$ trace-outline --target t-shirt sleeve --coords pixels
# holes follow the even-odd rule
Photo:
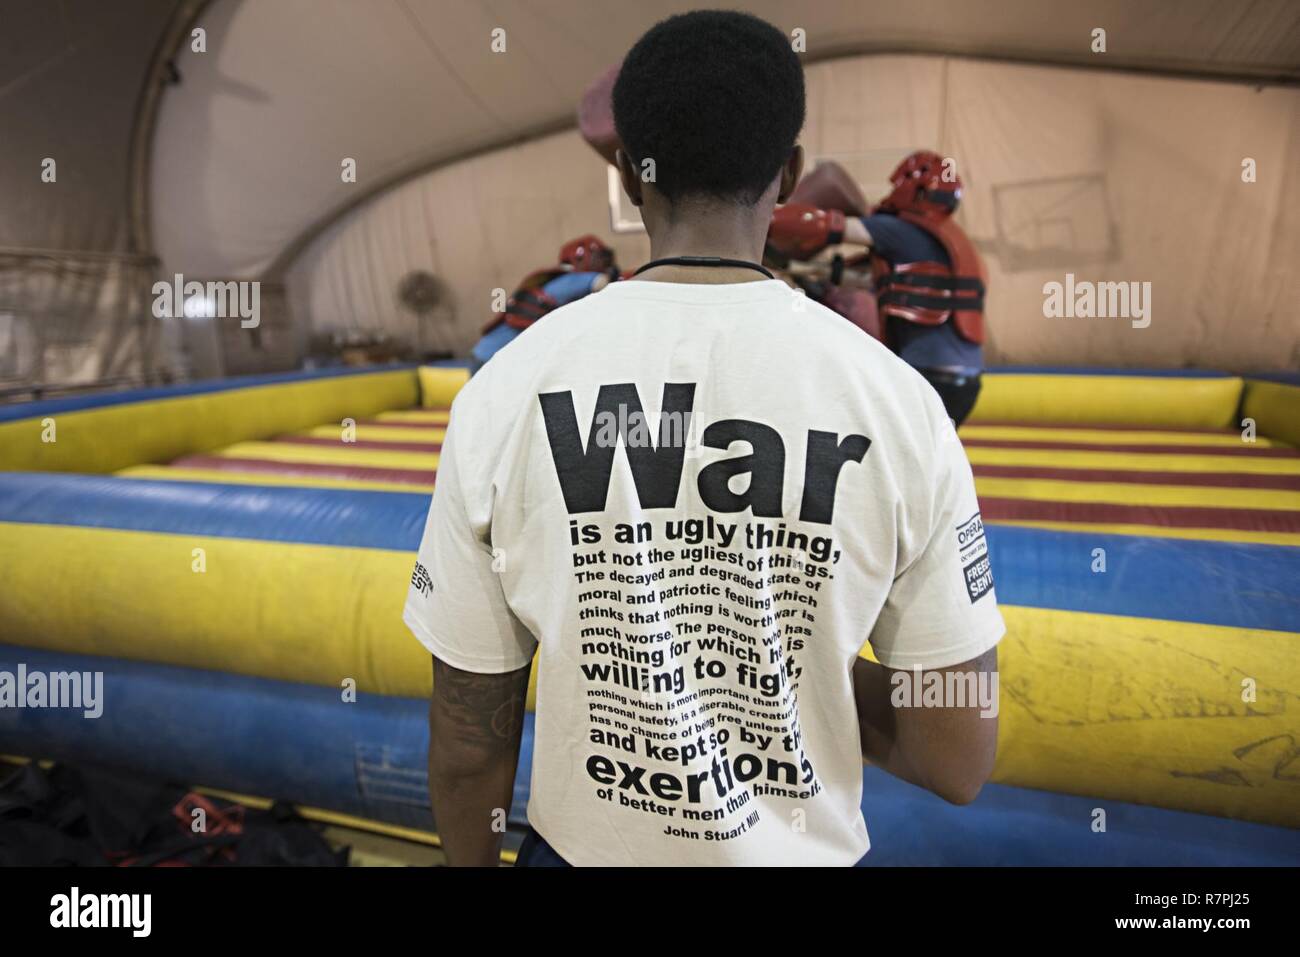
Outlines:
[[[1006,630],[997,606],[986,538],[969,463],[950,421],[941,423],[937,454],[938,474],[933,482],[934,496],[920,511],[918,546],[896,577],[869,640],[875,655],[884,666],[900,670],[944,668],[975,658],[996,645]]]
[[[532,660],[537,641],[511,612],[506,600],[490,541],[490,513],[487,508],[470,505],[461,482],[456,439],[456,417],[453,412],[452,423],[445,436],[432,499],[402,618],[412,632],[434,656],[458,669],[479,673],[502,673],[522,668]]]

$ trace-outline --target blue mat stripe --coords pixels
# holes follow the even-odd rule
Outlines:
[[[1300,632],[1300,547],[1058,531],[988,524],[987,533],[998,601],[1006,604],[1257,629]],[[1105,549],[1105,573],[1093,573],[1094,550]]]
[[[409,493],[128,479],[111,476],[26,472],[0,474],[0,522],[20,522],[327,545],[417,551],[430,501],[429,492]]]
[[[198,784],[340,811],[407,826],[431,827],[425,782],[427,704],[423,700],[363,695],[355,704],[342,702],[338,690],[116,659],[58,654],[0,645],[0,671],[15,672],[21,661],[31,670],[104,672],[104,710],[101,718],[89,721],[78,711],[46,709],[0,709],[0,752],[114,766],[182,784]],[[868,865],[1294,865],[1300,862],[1300,831],[1026,789],[989,785],[973,805],[961,809],[873,769],[866,769],[863,805],[873,843]],[[528,716],[511,820],[522,823],[532,755],[532,716]],[[1089,825],[1097,805],[1107,811],[1107,832],[1094,834]]]
[[[987,530],[999,600],[1007,604],[1283,631],[1300,631],[1300,547],[1158,538],[989,525]],[[429,494],[162,481],[51,473],[0,473],[0,522],[26,522],[415,552],[418,548],[429,504]],[[1105,549],[1107,572],[1092,573],[1093,551]]]

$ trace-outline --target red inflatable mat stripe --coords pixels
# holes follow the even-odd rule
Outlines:
[[[1083,503],[988,497],[980,496],[980,505],[985,521],[1042,521],[1096,524],[1128,524],[1185,528],[1224,529],[1269,532],[1300,532],[1300,511],[1253,509],[1235,509],[1189,506],[1143,505],[1122,505],[1103,503]]]
[[[963,446],[970,447],[1066,451],[1084,451],[1117,452],[1139,454],[1171,454],[1246,456],[1274,458],[1300,458],[1300,450],[1281,447],[1269,447],[1231,446],[1211,444],[1188,444],[1166,445],[1152,444],[1065,442],[1045,440],[1027,440],[962,438]]]
[[[426,486],[435,483],[436,470],[407,469],[364,466],[348,466],[328,464],[284,462],[262,459],[199,455],[187,456],[170,463],[173,467],[307,477],[365,480]]]
[[[366,426],[401,429],[427,429],[447,428],[447,422],[407,421],[394,421],[375,419],[356,420],[358,426]]]
[[[280,443],[332,447],[361,450],[428,452],[439,452],[443,443],[433,442],[370,440],[360,440],[345,442],[338,438],[327,437],[286,435],[277,437],[273,441]]]
[[[1300,492],[1300,475],[1127,470],[1111,469],[1083,469],[1050,467],[998,465],[973,465],[973,472],[977,477],[1042,479],[1087,482],[1106,482],[1182,486],[1274,489]]]
[[[1003,420],[991,421],[982,420],[965,423],[972,428],[1011,428],[1040,430],[1045,432],[1078,430],[1089,431],[1131,432],[1145,433],[1150,432],[1198,434],[1220,436],[1229,435],[1240,437],[1241,431],[1229,428],[1224,429],[1168,425],[1155,425],[1070,422],[1052,423]]]

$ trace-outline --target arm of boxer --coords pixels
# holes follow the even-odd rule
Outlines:
[[[544,292],[554,300],[559,307],[582,298],[603,288],[602,279],[607,280],[606,274],[595,272],[569,272],[561,275],[547,282],[543,288]]]
[[[522,733],[530,666],[500,674],[478,674],[455,667],[433,656],[434,688],[429,713],[429,786],[435,821],[449,866],[497,866],[504,823],[511,804]]]
[[[893,214],[878,212],[856,220],[866,235],[873,252],[889,261],[913,262],[942,256],[942,245],[922,228]]]
[[[451,864],[496,864],[501,832],[493,829],[510,809],[529,671],[538,642],[509,609],[501,581],[505,556],[491,538],[493,496],[484,474],[490,467],[490,453],[471,444],[461,445],[460,437],[481,434],[474,417],[479,407],[462,402],[483,380],[475,379],[457,396],[441,452],[435,487],[404,610],[403,621],[434,658],[434,684],[430,712],[429,787],[435,818]]]
[[[957,682],[976,688],[986,686],[997,669],[997,653],[995,647],[976,658],[955,666],[921,673],[897,671],[860,658],[854,663],[854,689],[857,702],[863,758],[893,775],[928,790],[956,805],[973,802],[992,770],[996,753],[997,713],[985,714],[977,696],[963,703],[937,707],[896,707],[899,689],[908,686],[955,687]]]
[[[995,596],[986,540],[969,461],[935,391],[916,389],[912,399],[920,429],[930,437],[915,447],[915,461],[901,479],[903,499],[895,506],[898,541],[893,583],[869,638],[878,665],[858,661],[853,668],[864,756],[872,762],[957,804],[972,801],[992,768],[996,742],[999,691],[995,647],[1005,632]]]
[[[871,234],[862,217],[847,217],[845,224],[842,243],[867,246],[874,245]]]
[[[767,241],[772,248],[784,256],[796,259],[805,259],[832,245],[842,242],[846,222],[844,214],[837,210],[825,210],[799,203],[789,203],[775,209],[769,229]]]

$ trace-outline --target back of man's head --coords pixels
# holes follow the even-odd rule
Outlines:
[[[789,157],[805,118],[805,93],[802,67],[787,37],[770,24],[748,14],[728,11],[698,11],[671,17],[652,28],[633,47],[623,62],[613,92],[614,125],[628,155],[641,171],[646,160],[654,161],[653,187],[671,203],[700,200],[729,202],[753,207]]]

